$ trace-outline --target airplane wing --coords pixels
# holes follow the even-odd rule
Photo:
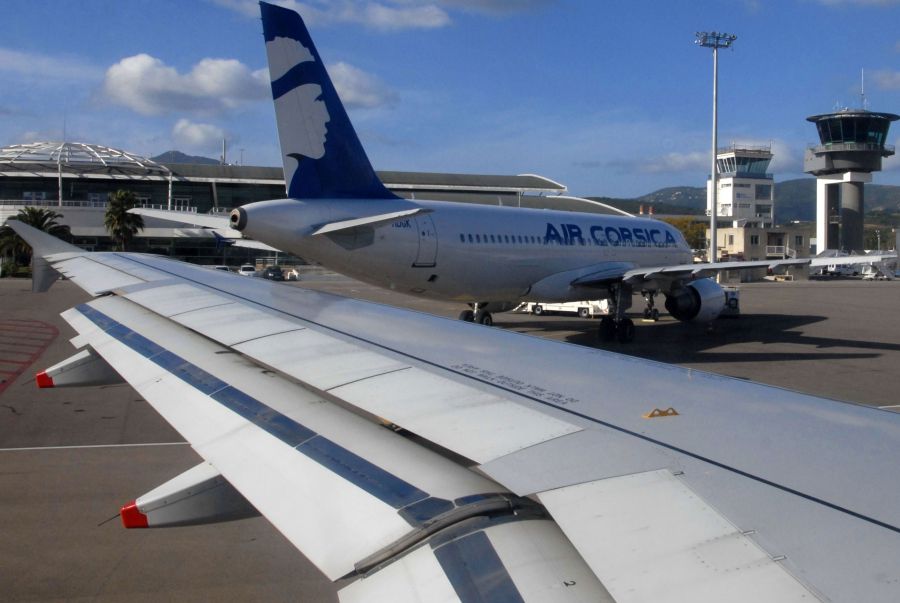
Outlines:
[[[828,256],[818,256],[810,259],[810,266],[815,268],[824,266],[835,265],[869,264],[895,260],[898,258],[897,253],[873,253],[868,255]]]
[[[761,268],[776,270],[785,266],[810,264],[808,259],[719,262],[715,264],[704,263],[643,267],[636,267],[632,264],[617,262],[603,264],[591,269],[582,269],[579,276],[569,283],[574,287],[592,287],[603,286],[617,282],[625,282],[638,288],[647,282],[672,281],[688,281],[713,276],[719,272],[730,270]]]
[[[206,462],[141,497],[122,511],[125,524],[149,527],[228,519],[259,511],[338,586],[341,601],[810,601],[900,601],[896,562],[900,555],[900,415],[624,356],[196,267],[161,257],[127,253],[87,253],[13,220],[10,224],[40,256],[96,298],[63,314],[78,334],[72,341],[83,353],[44,372],[43,384],[95,382],[110,370],[124,378],[191,443]]]

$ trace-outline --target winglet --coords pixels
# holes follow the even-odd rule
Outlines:
[[[6,222],[33,250],[32,259],[32,291],[37,292],[45,292],[59,277],[59,273],[55,271],[46,259],[46,256],[58,253],[83,252],[83,250],[18,220],[11,219]]]
[[[287,191],[288,197],[308,199],[331,198],[396,198],[379,180],[366,155],[301,17],[293,11],[260,1],[261,13]]]

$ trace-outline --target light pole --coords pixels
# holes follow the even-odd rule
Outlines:
[[[711,180],[711,197],[709,259],[712,263],[717,262],[717,164],[717,96],[718,64],[718,48],[729,48],[736,39],[736,35],[716,32],[697,32],[695,43],[701,46],[713,49],[713,114],[712,137]]]

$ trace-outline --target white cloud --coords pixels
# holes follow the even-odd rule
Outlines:
[[[15,50],[0,47],[0,72],[15,73],[36,78],[47,78],[57,80],[78,81],[99,79],[103,73],[101,69],[77,57],[57,56],[52,56]]]
[[[273,3],[298,12],[309,26],[333,23],[354,23],[382,31],[394,31],[408,29],[432,29],[446,26],[452,23],[449,15],[435,2],[415,0],[390,0],[379,2],[364,0],[311,0],[304,2],[296,0],[274,0]],[[259,17],[258,1],[254,0],[213,0],[218,4],[241,13],[249,17]]]
[[[634,167],[643,172],[655,173],[664,172],[680,172],[705,169],[709,172],[709,166],[711,158],[709,152],[694,151],[690,153],[667,153],[658,157],[651,158],[645,162],[640,160]]]
[[[461,9],[465,11],[500,15],[539,9],[549,6],[555,0],[438,0],[438,3],[444,6]]]
[[[379,80],[375,77],[349,64],[343,62],[339,62],[328,66],[328,71],[335,87],[343,103],[349,108],[374,108],[395,102],[396,98],[395,94],[391,91]]]
[[[173,140],[179,148],[194,151],[208,151],[213,149],[220,148],[223,138],[226,138],[226,133],[222,128],[209,124],[191,122],[187,119],[179,119],[174,126],[172,132],[172,136]]]
[[[237,108],[251,101],[267,98],[269,94],[267,73],[264,69],[253,71],[237,60],[205,58],[196,64],[188,73],[182,74],[159,59],[146,54],[139,54],[121,60],[107,69],[102,89],[107,99],[144,115],[155,115],[176,111],[186,111],[204,114],[212,114]]]
[[[829,6],[880,6],[887,7],[900,5],[900,0],[816,0],[821,4]]]
[[[871,74],[871,76],[874,80],[877,87],[883,90],[889,90],[900,89],[900,72],[888,70],[879,70]]]

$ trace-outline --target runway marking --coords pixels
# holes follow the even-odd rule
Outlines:
[[[13,365],[13,369],[3,368],[0,372],[7,376],[0,381],[0,395],[29,366],[36,361],[58,335],[58,331],[55,326],[38,320],[20,319],[0,319],[0,335],[4,340],[0,353],[0,363],[7,365]]]
[[[113,448],[150,447],[188,445],[188,442],[162,442],[158,443],[145,443],[123,444],[91,445],[50,446],[36,447],[4,448],[0,448],[0,452],[23,451],[57,450],[78,449]]]

